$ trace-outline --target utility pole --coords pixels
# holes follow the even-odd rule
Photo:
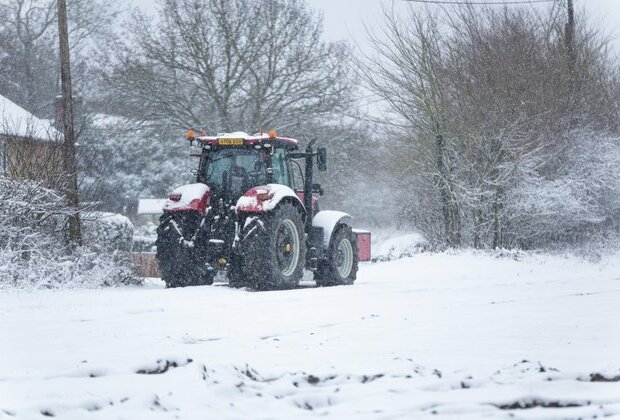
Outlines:
[[[66,190],[68,205],[71,210],[68,221],[68,235],[69,247],[74,248],[81,244],[81,231],[80,220],[78,211],[79,201],[77,178],[74,123],[70,66],[70,56],[68,34],[66,0],[57,0],[57,8],[58,14],[61,79],[63,103],[63,125],[64,133],[63,156],[63,163],[66,180]]]
[[[568,64],[570,75],[573,83],[575,78],[576,66],[576,58],[575,35],[575,28],[574,7],[573,0],[567,0],[567,12],[568,16],[566,25],[565,26],[565,35],[566,45]]]
[[[567,14],[567,21],[565,25],[565,42],[568,76],[567,81],[568,95],[569,101],[568,105],[571,116],[570,123],[570,127],[573,128],[577,124],[576,115],[576,111],[578,103],[578,95],[577,58],[575,27],[574,4],[573,0],[566,0]]]

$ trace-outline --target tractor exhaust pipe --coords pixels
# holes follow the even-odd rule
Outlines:
[[[313,172],[314,162],[313,145],[318,140],[314,137],[308,144],[306,148],[306,164],[305,171],[304,194],[304,204],[307,214],[305,226],[305,230],[307,234],[310,234],[312,227],[312,220],[314,216],[314,210],[312,205],[313,181]]]

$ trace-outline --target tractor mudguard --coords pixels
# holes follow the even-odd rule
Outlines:
[[[206,184],[200,183],[196,183],[192,184],[188,184],[177,188],[170,194],[168,199],[163,206],[163,211],[168,212],[197,211],[203,214],[209,205],[209,200],[211,196],[210,188]]]
[[[346,213],[338,211],[325,210],[317,213],[314,217],[312,222],[313,228],[320,228],[323,233],[323,243],[324,249],[328,249],[334,233],[340,225],[344,225],[352,228],[352,217]],[[370,232],[353,229],[353,234],[356,236],[359,261],[369,261],[371,253]]]
[[[323,228],[323,244],[326,249],[329,245],[333,233],[338,225],[347,225],[352,227],[352,218],[349,214],[339,211],[325,210],[317,213],[314,217],[312,223],[313,227]]]
[[[305,217],[305,210],[303,210],[303,203],[292,189],[287,186],[279,184],[269,184],[250,188],[237,202],[235,208],[237,212],[256,213],[261,213],[273,210],[281,202],[285,199],[290,199],[298,207],[304,211],[302,216]]]

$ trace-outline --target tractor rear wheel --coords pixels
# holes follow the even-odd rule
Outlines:
[[[196,232],[199,227],[198,216],[190,213],[182,214],[173,214],[165,213],[160,219],[160,224],[157,230],[157,238],[156,243],[158,263],[162,278],[168,288],[181,287],[197,285],[212,285],[216,273],[212,270],[208,270],[206,265],[200,257],[200,248]]]
[[[318,286],[324,286],[347,285],[353,284],[356,278],[359,260],[357,244],[357,239],[350,226],[342,225],[333,235],[327,253],[327,259],[319,261],[317,270],[313,275]]]
[[[239,274],[243,277],[243,282],[261,290],[286,289],[297,287],[302,277],[305,264],[306,248],[302,217],[299,210],[291,203],[283,203],[274,210],[257,217],[242,231],[240,246],[241,262]]]

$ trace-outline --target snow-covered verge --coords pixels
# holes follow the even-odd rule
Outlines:
[[[297,290],[256,293],[217,285],[165,290],[157,280],[149,287],[0,293],[0,418],[36,418],[44,414],[63,419],[212,418],[418,418],[443,416],[457,418],[587,418],[620,415],[620,256],[607,257],[597,264],[569,258],[522,254],[507,258],[472,252],[435,254],[424,253],[394,261],[362,265],[356,284],[349,287],[313,288],[310,281]]]
[[[412,256],[429,249],[429,244],[420,233],[412,231],[404,231],[392,228],[376,229],[372,229],[372,255],[373,261],[389,261]]]
[[[0,252],[0,290],[18,289],[22,291],[40,289],[62,289],[107,287],[131,284],[137,284],[141,281],[135,277],[130,254],[121,251],[101,252],[100,250],[87,247],[80,247],[70,254],[41,252],[31,253],[29,257],[25,258],[17,251],[5,250]]]

